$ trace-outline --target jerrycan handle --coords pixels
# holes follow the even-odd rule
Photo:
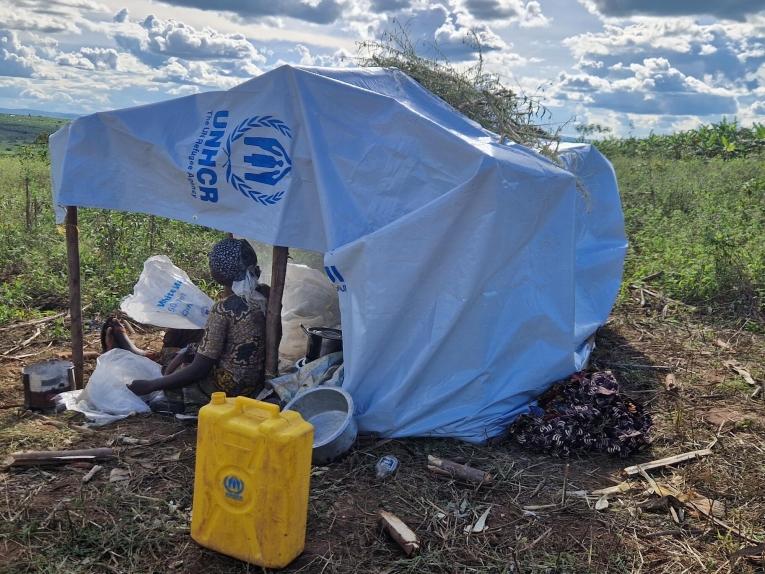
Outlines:
[[[244,413],[246,410],[253,409],[258,410],[266,414],[267,418],[274,418],[278,417],[280,410],[279,406],[274,404],[256,400],[245,396],[237,396],[235,399],[235,403],[240,412]]]

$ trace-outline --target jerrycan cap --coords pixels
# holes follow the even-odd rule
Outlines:
[[[221,405],[226,403],[226,392],[213,392],[211,395],[211,404],[216,405]]]

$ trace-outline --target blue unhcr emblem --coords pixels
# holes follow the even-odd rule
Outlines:
[[[227,157],[225,165],[226,169],[226,180],[239,192],[264,206],[273,205],[280,201],[286,191],[273,189],[280,184],[286,187],[292,168],[292,160],[279,137],[291,139],[291,129],[282,121],[272,116],[255,116],[246,119],[237,126],[229,136],[224,147],[224,152]],[[245,170],[243,176],[234,172],[232,162],[232,150],[235,146],[241,153],[240,158]],[[246,135],[252,130],[258,130],[259,134],[263,134],[263,128],[269,131],[268,135]],[[243,141],[237,146],[232,145],[241,140]]]
[[[327,275],[332,283],[335,284],[337,291],[345,292],[347,289],[344,278],[340,273],[336,266],[325,266],[324,268]]]
[[[223,483],[226,497],[241,501],[242,499],[242,494],[244,490],[244,481],[233,475],[229,475],[224,478]]]

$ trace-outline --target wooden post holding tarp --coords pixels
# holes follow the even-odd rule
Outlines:
[[[266,339],[265,370],[267,379],[278,376],[279,349],[282,333],[281,313],[282,309],[282,299],[285,283],[288,254],[288,247],[274,246],[272,258],[272,267],[270,291],[266,315]]]
[[[65,221],[68,271],[68,279],[70,300],[70,325],[72,352],[72,361],[74,365],[75,377],[75,387],[79,389],[83,388],[83,332],[81,298],[80,266],[78,220],[77,207],[69,206],[66,210],[66,217]]]

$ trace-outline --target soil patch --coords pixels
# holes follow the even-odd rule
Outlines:
[[[759,381],[763,374],[754,367],[765,353],[765,339],[738,327],[715,328],[679,311],[654,311],[629,303],[620,307],[599,334],[591,367],[613,371],[624,393],[649,408],[655,420],[652,450],[628,459],[593,456],[563,459],[527,451],[504,439],[481,446],[436,439],[387,440],[371,437],[360,440],[347,457],[326,467],[313,467],[306,550],[285,572],[548,572],[733,572],[760,573],[763,564],[745,550],[762,541],[765,519],[765,442],[760,421],[765,420],[765,403],[724,364],[732,358],[748,366]],[[0,561],[3,572],[195,572],[242,573],[260,570],[197,546],[189,536],[196,426],[154,415],[134,417],[88,433],[77,428],[80,418],[67,414],[52,417],[63,426],[15,408],[0,409],[0,456],[21,449],[113,446],[119,455],[85,485],[82,481],[88,465],[0,473],[4,494],[0,499]],[[688,511],[677,521],[668,507],[649,513],[641,505],[653,496],[643,478],[632,479],[633,489],[610,498],[608,508],[596,511],[597,496],[587,496],[592,490],[612,486],[623,480],[622,467],[711,445],[713,456],[650,473],[654,480],[725,505],[724,522],[739,534]],[[427,473],[427,454],[462,462],[493,473],[495,482],[478,488]],[[423,549],[408,559],[380,528],[376,514],[381,508],[395,513],[420,536]],[[24,361],[0,361],[0,404],[22,403],[19,370]],[[374,464],[383,454],[395,454],[402,462],[396,476],[382,481],[375,478]],[[67,352],[61,344],[48,345],[44,334],[25,352],[39,352],[31,361]],[[480,535],[464,532],[489,508],[487,527]],[[9,347],[34,331],[10,332],[1,346]],[[114,467],[128,471],[128,480],[109,482]],[[160,344],[160,333],[139,334],[142,343]],[[679,384],[668,388],[664,381],[671,372]],[[97,332],[86,336],[93,349],[97,348]]]

